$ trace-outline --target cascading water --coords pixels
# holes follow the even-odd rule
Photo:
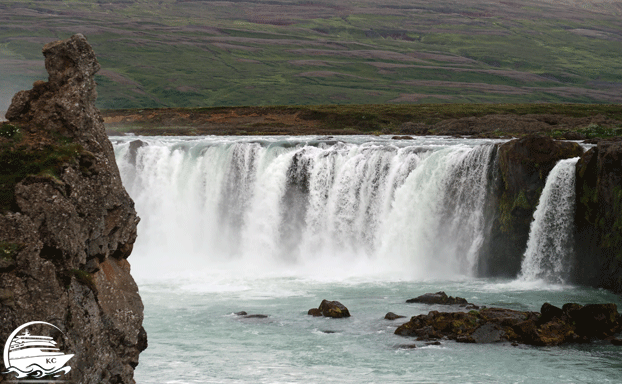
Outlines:
[[[482,305],[537,311],[544,301],[559,306],[567,302],[620,302],[616,295],[590,288],[466,278],[480,261],[482,239],[490,239],[488,231],[495,221],[497,174],[497,148],[493,141],[427,137],[404,141],[373,137],[341,137],[337,140],[322,140],[308,137],[276,138],[203,137],[199,138],[112,138],[122,178],[141,218],[138,237],[130,261],[145,307],[144,326],[149,336],[149,348],[142,353],[135,380],[142,383],[254,382],[299,383],[327,381],[326,372],[331,372],[330,381],[351,382],[441,382],[450,384],[468,382],[620,382],[618,347],[598,344],[593,352],[585,345],[546,349],[546,360],[532,348],[509,348],[507,343],[473,345],[444,340],[438,347],[394,335],[395,323],[382,319],[388,310],[411,317],[436,309],[424,304],[407,304],[404,300],[426,292],[444,291]],[[353,314],[346,322],[308,316],[307,308],[315,307],[324,299],[341,301]],[[542,207],[562,205],[546,196],[574,189],[551,176],[543,193]],[[232,314],[241,310],[264,314],[268,318],[246,318]],[[537,237],[542,240],[554,229],[545,219]],[[553,175],[570,170],[555,168]],[[586,354],[590,354],[590,365],[585,366]]]
[[[549,174],[534,215],[534,219],[531,225],[528,243],[522,264],[520,279],[530,281],[541,279],[551,283],[564,283],[568,276],[572,265],[573,244],[572,240],[575,205],[575,166],[579,158],[560,160]]]
[[[353,138],[340,140],[203,138],[199,139],[142,138],[139,142],[126,137],[115,142],[116,157],[125,184],[142,218],[138,248],[141,254],[175,254],[173,265],[183,258],[235,262],[249,270],[287,268],[324,273],[387,273],[404,277],[425,277],[471,274],[485,233],[483,209],[487,197],[488,181],[496,151],[494,145],[466,145],[456,142],[397,142],[384,139],[363,142]]]

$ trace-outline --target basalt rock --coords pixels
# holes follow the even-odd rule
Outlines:
[[[318,308],[318,309],[324,317],[341,318],[350,317],[349,311],[344,305],[337,301],[331,301],[323,300]],[[312,310],[308,310],[310,315],[316,316],[315,311],[312,314]]]
[[[389,320],[395,320],[401,318],[405,318],[405,316],[398,315],[392,312],[388,312],[385,316],[384,319]]]
[[[567,343],[579,343],[588,342],[592,339],[613,339],[613,335],[622,330],[622,324],[615,304],[591,304],[583,306],[576,304],[567,304],[561,309],[545,303],[545,313],[528,312],[499,308],[489,308],[479,311],[442,313],[434,310],[426,315],[415,316],[395,330],[396,335],[415,337],[420,340],[448,339],[468,343],[491,343],[504,341],[539,346],[549,346]]]
[[[315,317],[319,317],[323,316],[322,311],[318,308],[312,308],[308,310],[308,315],[311,315]]]
[[[97,95],[94,75],[101,68],[85,36],[75,35],[69,39],[48,44],[42,49],[50,80],[36,82],[32,90],[16,93],[6,115],[11,124],[19,128],[20,134],[0,139],[0,154],[23,162],[17,174],[4,163],[0,169],[2,196],[6,199],[0,203],[0,247],[9,261],[0,263],[0,339],[4,343],[11,332],[19,326],[29,321],[43,321],[56,325],[66,336],[63,352],[76,354],[68,363],[72,370],[61,379],[84,383],[134,383],[133,376],[140,352],[147,347],[147,335],[142,326],[143,306],[127,260],[135,241],[138,220],[133,202],[123,187],[111,144],[106,136],[102,118],[94,103]]]
[[[445,292],[440,291],[435,293],[427,293],[423,295],[419,296],[415,298],[406,300],[406,303],[419,303],[430,304],[453,305],[460,305],[464,306],[471,305],[465,298],[457,297],[447,296]]]
[[[260,314],[252,314],[248,315],[244,315],[243,318],[255,318],[264,319],[269,317],[268,315]]]
[[[500,146],[498,156],[499,178],[495,187],[495,210],[490,233],[482,247],[481,253],[485,256],[479,259],[478,271],[480,275],[515,277],[520,271],[522,258],[528,240],[530,225],[542,191],[545,185],[547,176],[559,160],[581,156],[584,150],[577,143],[557,141],[547,137],[529,136],[504,143]]]
[[[622,142],[599,141],[596,147],[586,152],[576,164],[576,211],[575,215],[576,239],[575,247],[577,255],[574,277],[575,282],[606,288],[618,293],[622,293]]]

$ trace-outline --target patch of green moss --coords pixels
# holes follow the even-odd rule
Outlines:
[[[585,220],[589,222],[593,221],[592,217],[594,213],[591,209],[591,205],[597,203],[598,199],[597,194],[597,188],[593,188],[588,185],[588,183],[584,182],[582,188],[583,191],[580,198],[580,202],[585,210]]]
[[[0,212],[13,211],[17,209],[15,197],[14,193],[15,185],[29,175],[39,175],[58,180],[62,166],[69,164],[75,164],[78,157],[83,150],[79,144],[71,143],[65,144],[61,143],[57,145],[47,145],[39,150],[35,150],[24,145],[4,145],[0,150]]]
[[[586,127],[576,130],[583,134],[588,138],[606,138],[613,137],[622,136],[622,128],[618,127],[606,127],[593,123]]]
[[[82,270],[78,269],[73,269],[70,271],[72,276],[76,278],[77,281],[84,285],[85,285],[95,292],[97,291],[92,274]]]
[[[18,125],[7,123],[3,123],[5,124],[0,125],[0,137],[3,137],[9,139],[16,140],[21,139],[21,132]]]
[[[527,199],[525,192],[522,190],[514,197],[510,196],[507,192],[504,192],[499,202],[500,221],[501,227],[501,232],[507,233],[511,231],[513,227],[512,223],[513,217],[512,213],[516,208],[527,209],[532,209],[532,206]]]
[[[15,256],[20,250],[24,248],[23,244],[7,242],[0,242],[0,258],[14,260]]]
[[[601,218],[599,224],[602,223],[601,228],[603,231],[601,246],[604,248],[611,248],[615,250],[615,256],[618,261],[622,262],[622,187],[615,187],[613,191],[613,209],[606,213],[606,218]],[[605,223],[613,223],[607,228]]]

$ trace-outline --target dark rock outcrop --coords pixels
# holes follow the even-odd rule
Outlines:
[[[499,162],[500,178],[494,194],[497,200],[494,205],[496,208],[490,234],[482,247],[481,253],[484,257],[479,258],[478,273],[483,276],[499,276],[514,277],[519,273],[523,254],[528,240],[530,225],[542,191],[549,173],[559,160],[581,156],[584,150],[576,143],[557,141],[547,137],[531,136],[507,142],[500,146],[498,158]]]
[[[401,318],[405,318],[405,316],[399,315],[396,314],[392,312],[388,312],[385,316],[384,319],[389,320],[395,320]]]
[[[308,315],[318,316],[322,316],[336,318],[341,318],[350,317],[349,311],[344,305],[337,301],[331,301],[323,300],[320,305],[317,309],[313,308],[308,311]]]
[[[13,170],[3,163],[0,172],[3,178],[0,217],[0,248],[6,251],[3,257],[9,261],[0,263],[0,339],[4,341],[15,328],[29,321],[44,321],[55,325],[67,336],[63,352],[76,354],[69,363],[72,369],[64,379],[84,383],[134,383],[133,376],[140,352],[147,347],[146,333],[142,326],[143,306],[127,260],[135,241],[138,220],[133,202],[122,186],[112,146],[105,134],[102,117],[94,104],[97,95],[94,75],[100,67],[88,42],[82,35],[76,35],[67,40],[49,43],[43,49],[49,82],[37,81],[31,91],[22,91],[15,95],[6,115],[11,124],[19,128],[20,134],[0,139],[0,154],[21,160],[19,169]]]
[[[470,304],[465,298],[457,297],[447,296],[445,292],[440,291],[435,293],[427,293],[423,295],[419,296],[415,298],[406,300],[406,303],[419,303],[430,304],[453,305],[461,305],[465,306]]]
[[[264,319],[269,317],[268,315],[260,314],[252,314],[248,315],[244,315],[243,318],[255,318]]]
[[[540,346],[587,342],[593,339],[613,339],[613,335],[622,330],[622,321],[615,304],[589,304],[584,306],[577,304],[565,304],[561,310],[545,302],[542,308],[542,314],[535,312],[526,312],[500,308],[489,308],[478,311],[448,313],[433,311],[426,315],[413,316],[408,322],[396,328],[395,335],[416,337],[420,340],[449,339],[459,342],[474,343],[490,343],[504,341]]]
[[[622,142],[599,141],[596,147],[585,153],[577,163],[576,168],[576,212],[575,216],[576,238],[575,248],[578,256],[576,262],[574,280],[577,282],[606,288],[618,293],[622,293]]]

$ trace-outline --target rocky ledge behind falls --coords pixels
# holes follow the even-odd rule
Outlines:
[[[37,81],[31,91],[22,91],[15,95],[5,117],[10,121],[0,126],[0,341],[4,345],[11,331],[29,321],[43,321],[56,325],[65,335],[65,345],[59,345],[63,352],[76,354],[68,363],[72,370],[63,379],[83,383],[134,383],[133,375],[140,352],[147,347],[146,333],[142,326],[143,306],[127,260],[135,241],[138,220],[133,202],[122,185],[111,144],[107,138],[100,113],[94,105],[97,96],[94,75],[100,68],[93,51],[84,36],[76,35],[68,39],[47,44],[43,49],[49,82]],[[0,375],[0,383],[9,377]]]

